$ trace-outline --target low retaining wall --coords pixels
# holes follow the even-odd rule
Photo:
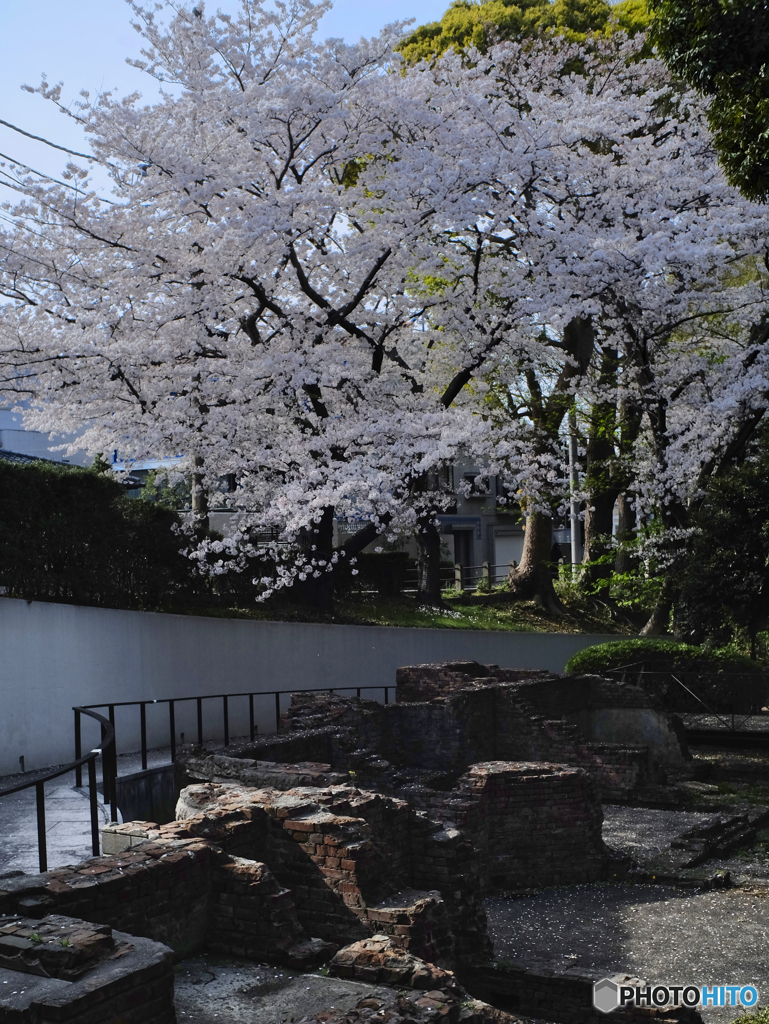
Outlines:
[[[616,637],[267,622],[113,610],[0,598],[0,645],[3,655],[0,671],[0,775],[17,772],[22,755],[28,770],[66,762],[74,758],[72,705],[103,701],[148,700],[233,692],[354,686],[377,688],[393,686],[398,666],[456,659],[559,671],[578,650]],[[116,709],[116,728],[120,753],[140,748],[138,709]],[[151,746],[169,743],[167,708],[148,708],[148,735]],[[195,702],[176,707],[177,742],[183,731],[188,741],[196,735]],[[247,734],[247,700],[230,700],[231,736]],[[261,732],[274,729],[274,700],[267,696],[257,699],[255,710]],[[221,702],[206,714],[206,738],[222,737]],[[83,748],[98,744],[98,727],[84,722]],[[381,691],[363,694],[380,699]]]

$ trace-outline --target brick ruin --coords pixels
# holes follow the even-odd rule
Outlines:
[[[649,706],[647,695],[635,687],[586,676],[569,678],[472,664],[408,667],[398,671],[396,703],[387,705],[329,694],[295,693],[279,734],[224,753],[185,748],[177,764],[181,792],[175,822],[132,822],[103,831],[104,856],[34,878],[22,876],[0,880],[0,942],[29,920],[61,915],[155,943],[156,966],[205,949],[223,955],[308,969],[326,962],[333,974],[396,985],[416,993],[406,1010],[392,1010],[391,1021],[429,1019],[434,1007],[418,991],[443,992],[443,1021],[500,1021],[506,1016],[467,997],[455,980],[475,978],[494,959],[482,901],[486,893],[598,880],[628,869],[603,843],[601,800],[633,802],[663,796],[666,778],[687,756],[676,722]],[[589,1004],[556,1016],[534,974],[515,990],[519,1013],[578,1022],[598,1019]],[[114,1021],[174,1021],[172,1002],[155,991],[153,1013],[121,1009]],[[63,1012],[52,1018],[82,1024],[114,1018]],[[39,1018],[8,1015],[0,990],[0,1022]],[[607,728],[621,738],[607,742]]]

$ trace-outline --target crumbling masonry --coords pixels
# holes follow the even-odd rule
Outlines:
[[[231,956],[303,967],[329,961],[335,973],[418,989],[457,988],[450,971],[493,959],[482,900],[486,892],[599,880],[622,867],[601,841],[601,800],[632,801],[663,792],[666,771],[686,757],[677,723],[651,706],[638,688],[593,677],[564,677],[471,664],[407,667],[398,671],[396,704],[387,705],[323,694],[295,694],[278,735],[223,754],[186,747],[178,763],[181,790],[176,821],[165,824],[134,822],[104,830],[105,856],[35,878],[24,876],[0,881],[0,912],[9,915],[0,936],[22,935],[27,919],[57,914],[164,944],[178,957],[204,949]],[[162,1024],[175,1018],[162,978],[155,984],[153,1006],[131,1005],[131,986],[126,982],[120,1020]],[[89,1015],[60,1009],[55,1019],[87,1024]],[[151,962],[156,974],[172,955],[167,949]],[[0,991],[0,1022],[9,1017]],[[593,1019],[589,1010],[574,1020]]]

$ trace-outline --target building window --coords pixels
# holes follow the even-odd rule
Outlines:
[[[489,476],[470,472],[464,472],[464,478],[465,484],[469,486],[469,497],[488,497],[491,493],[491,482]]]

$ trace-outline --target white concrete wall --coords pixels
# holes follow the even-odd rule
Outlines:
[[[559,672],[574,652],[614,637],[266,622],[111,610],[0,598],[0,775],[16,772],[23,754],[27,770],[70,761],[74,757],[72,705],[257,691],[353,686],[374,687],[393,686],[397,666],[453,659],[473,659],[509,667],[543,668]],[[139,745],[138,709],[117,709],[118,752],[136,750]],[[168,743],[167,709],[147,709],[151,744]],[[195,702],[177,707],[176,737],[184,730],[188,742],[196,736]],[[274,729],[274,699],[265,697],[256,699],[256,709],[262,732]],[[221,701],[207,702],[206,737],[222,736]],[[231,701],[233,737],[247,732],[247,701]],[[96,726],[83,736],[85,747],[98,745]],[[381,700],[382,690],[367,695]]]

